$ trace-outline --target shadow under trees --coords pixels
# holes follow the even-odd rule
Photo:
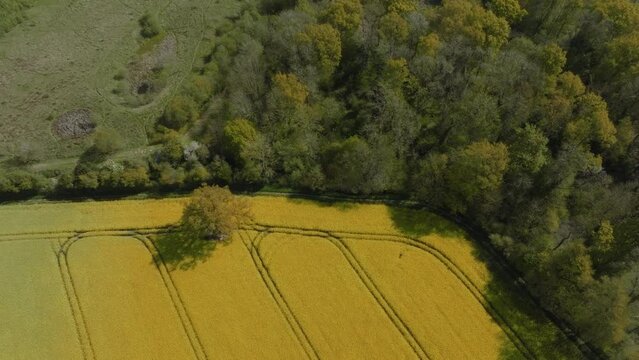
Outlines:
[[[164,262],[169,270],[188,270],[207,260],[211,255],[217,245],[225,243],[220,240],[207,239],[202,233],[183,225],[181,225],[168,232],[157,235],[153,239],[157,249],[160,260]]]
[[[543,310],[527,294],[517,282],[517,275],[510,273],[507,267],[501,263],[497,257],[476,234],[472,234],[473,255],[479,262],[484,264],[490,272],[490,280],[479,288],[485,298],[502,318],[506,326],[510,327],[525,344],[526,348],[538,358],[543,359],[579,359],[584,357],[578,347],[548,318]],[[428,211],[408,208],[389,207],[389,212],[395,227],[406,236],[414,238],[435,234],[442,235],[445,242],[447,237],[452,238],[469,238],[470,234],[457,224],[441,216]],[[499,353],[501,359],[520,359],[525,358],[524,354],[505,336]]]

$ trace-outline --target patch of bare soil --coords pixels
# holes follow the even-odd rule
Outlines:
[[[80,138],[89,135],[95,130],[96,124],[92,121],[90,109],[77,109],[76,110],[68,111],[57,118],[52,125],[54,134],[63,139],[71,139]]]
[[[131,89],[133,94],[145,94],[159,89],[154,89],[154,73],[158,73],[170,62],[175,59],[177,51],[177,39],[172,35],[168,35],[149,52],[145,54],[137,61],[131,64],[130,70],[131,78]]]

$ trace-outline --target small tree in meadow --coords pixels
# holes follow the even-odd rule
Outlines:
[[[155,15],[149,13],[145,13],[138,21],[140,28],[140,34],[145,38],[150,38],[155,36],[159,34],[161,30],[158,19]]]
[[[104,155],[112,154],[113,153],[120,149],[122,144],[118,135],[114,130],[106,128],[99,128],[95,133],[93,149],[99,154]]]

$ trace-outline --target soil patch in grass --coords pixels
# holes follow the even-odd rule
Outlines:
[[[53,131],[56,136],[63,139],[74,139],[81,138],[90,134],[95,130],[96,125],[91,118],[91,111],[87,109],[76,109],[63,113],[53,124]]]

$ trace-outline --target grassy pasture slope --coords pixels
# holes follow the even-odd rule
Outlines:
[[[19,144],[31,143],[45,160],[77,156],[91,141],[90,137],[83,140],[63,140],[55,137],[51,129],[53,121],[60,115],[70,110],[85,108],[91,110],[93,119],[97,124],[115,129],[123,139],[126,149],[147,144],[145,129],[163,109],[164,103],[177,88],[190,70],[203,38],[211,36],[210,31],[222,18],[237,11],[240,3],[234,1],[182,0],[128,0],[114,1],[92,0],[38,0],[28,12],[28,20],[18,25],[0,38],[0,160],[9,157]],[[137,20],[146,11],[157,11],[164,30],[175,39],[175,61],[167,75],[166,86],[148,105],[131,107],[124,103],[111,91],[118,86],[114,76],[135,59],[140,46]]]
[[[174,331],[186,332],[187,345],[175,345],[209,356],[221,352],[232,358],[311,358],[361,354],[368,351],[384,359],[390,353],[405,358],[415,357],[420,348],[432,358],[521,359],[524,353],[532,353],[536,358],[579,359],[577,350],[543,314],[513,289],[509,281],[493,268],[481,250],[454,225],[430,213],[378,205],[346,203],[324,203],[280,197],[258,196],[250,198],[257,222],[238,233],[231,245],[219,246],[207,261],[189,270],[176,269],[168,273],[165,267],[154,268],[149,252],[143,252],[144,236],[131,230],[163,227],[178,222],[185,199],[137,200],[0,206],[0,246],[10,243],[17,249],[26,244],[43,242],[50,249],[52,242],[32,239],[54,236],[72,238],[75,234],[83,239],[68,248],[72,281],[83,281],[87,288],[78,286],[79,304],[95,308],[86,316],[89,332],[106,333],[115,323],[94,324],[110,313],[113,319],[127,317],[127,310],[114,309],[106,304],[128,303],[133,291],[152,293],[156,303],[148,305],[171,319],[161,320],[171,324],[166,343],[183,341]],[[14,250],[24,252],[20,265],[41,278],[37,281],[55,284],[61,272],[37,270],[45,261],[30,261],[23,257],[31,250]],[[117,281],[127,284],[137,283],[137,272],[148,280],[150,291],[120,287]],[[99,303],[102,286],[122,300]],[[156,302],[168,293],[176,307],[170,310]],[[133,336],[128,346],[148,346],[148,339]],[[40,344],[28,334],[20,340],[27,344]],[[20,300],[13,300],[11,311],[22,311]],[[163,294],[155,290],[163,281],[169,287]],[[87,344],[80,329],[75,343]],[[96,355],[105,351],[103,344],[95,346]],[[141,320],[130,329],[146,327]],[[402,247],[408,243],[419,249],[407,250]],[[254,351],[254,343],[259,343],[261,354]],[[17,292],[17,297],[29,297],[26,292]],[[55,261],[55,253],[51,249],[49,261]],[[90,281],[97,278],[102,279],[103,285]],[[427,252],[438,258],[439,264]]]
[[[73,318],[66,297],[56,258],[53,253],[51,240],[32,240],[0,241],[0,320],[0,359],[82,359],[82,353],[79,345]]]

